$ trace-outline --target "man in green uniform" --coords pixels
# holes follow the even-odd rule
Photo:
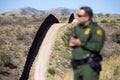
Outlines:
[[[80,10],[77,11],[77,17],[78,25],[75,26],[74,31],[71,36],[70,39],[69,45],[72,49],[73,47],[72,54],[72,58],[71,62],[73,67],[74,75],[74,80],[98,80],[99,78],[99,74],[101,70],[101,66],[100,63],[102,60],[102,58],[100,54],[99,54],[101,50],[103,47],[104,42],[105,38],[105,34],[103,29],[96,23],[92,21],[93,13],[91,9],[92,8],[86,7],[81,7]]]

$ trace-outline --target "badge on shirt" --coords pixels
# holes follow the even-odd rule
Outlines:
[[[96,33],[101,36],[103,33],[104,32],[100,29],[97,29]]]
[[[87,28],[84,33],[86,35],[88,35],[90,33],[91,29],[89,28]]]

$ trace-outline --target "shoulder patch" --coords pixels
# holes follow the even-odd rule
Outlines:
[[[96,32],[97,34],[101,36],[102,34],[103,36],[103,31],[101,29],[97,29]]]
[[[90,34],[91,29],[89,28],[87,28],[84,33],[86,35]]]

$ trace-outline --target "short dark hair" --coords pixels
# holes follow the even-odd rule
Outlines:
[[[93,17],[93,12],[91,8],[86,6],[83,7],[82,8],[81,6],[80,11],[81,9],[85,11],[85,14],[89,15],[90,19]]]

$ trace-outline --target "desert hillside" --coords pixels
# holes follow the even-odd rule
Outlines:
[[[26,61],[27,54],[34,38],[36,33],[40,26],[43,21],[47,15],[17,15],[13,14],[9,15],[1,14],[0,17],[0,80],[19,80],[19,78],[23,69],[25,61]],[[106,33],[106,38],[105,45],[101,53],[103,55],[104,59],[104,60],[102,63],[103,70],[101,73],[101,80],[118,80],[120,79],[119,74],[120,76],[120,61],[119,63],[120,57],[119,53],[120,51],[120,16],[111,16],[105,15],[107,16],[98,16],[94,17],[94,21],[96,21],[102,26]],[[71,71],[72,72],[70,63],[71,54],[71,50],[68,46],[69,35],[70,35],[72,31],[75,24],[74,23],[72,24],[66,25],[60,28],[61,29],[57,32],[57,36],[54,47],[53,48],[48,69],[47,80],[64,80],[62,79],[69,80],[65,78],[70,74],[71,74],[72,77]],[[65,22],[68,20],[68,16],[56,16],[59,20],[61,22]]]
[[[9,15],[1,14],[0,17],[0,80],[18,80],[22,72],[27,56],[29,49],[38,30],[41,24],[48,15],[14,15],[16,14]],[[66,16],[58,16],[56,17],[62,21],[59,22],[64,22],[69,18]]]

